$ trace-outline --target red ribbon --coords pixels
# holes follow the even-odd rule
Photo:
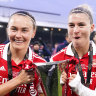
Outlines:
[[[25,70],[34,70],[38,67],[36,65],[32,63],[33,62],[29,60],[25,60],[23,66],[21,67]]]

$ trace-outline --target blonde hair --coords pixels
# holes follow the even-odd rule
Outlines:
[[[75,8],[74,8],[71,10],[69,15],[73,14],[74,13],[83,13],[88,15],[90,20],[90,23],[93,24],[93,23],[92,10],[90,6],[86,4],[81,4],[83,5],[80,5]]]
[[[87,4],[83,4],[78,6],[79,7],[81,7],[90,11],[92,15],[93,13],[93,11],[91,7]]]

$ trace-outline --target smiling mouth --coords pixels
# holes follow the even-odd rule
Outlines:
[[[23,43],[23,41],[21,41],[15,40],[16,43]]]

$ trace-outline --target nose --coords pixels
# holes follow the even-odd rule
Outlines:
[[[22,34],[21,31],[17,31],[16,33],[16,37],[19,38],[23,35]]]
[[[79,32],[79,28],[80,27],[76,26],[74,28],[74,33],[78,33]]]

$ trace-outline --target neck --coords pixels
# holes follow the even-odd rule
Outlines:
[[[79,56],[79,57],[83,57],[83,55],[84,55],[88,52],[89,48],[89,43],[85,44],[87,45],[77,46],[73,45],[75,49]]]
[[[27,53],[27,49],[23,50],[16,50],[10,46],[11,53],[12,55],[11,59],[13,59],[14,60],[16,64],[18,64],[23,60],[26,53]]]

